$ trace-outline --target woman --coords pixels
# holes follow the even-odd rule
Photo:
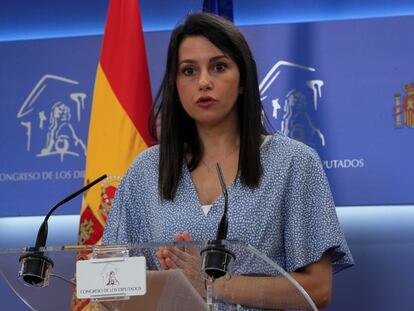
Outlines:
[[[312,149],[281,134],[266,135],[262,123],[262,116],[255,60],[241,32],[230,22],[210,14],[200,13],[188,16],[184,22],[173,31],[168,50],[166,70],[159,93],[159,111],[162,115],[160,145],[150,148],[137,157],[120,184],[108,220],[103,240],[104,244],[140,243],[154,241],[182,241],[215,239],[217,225],[223,212],[223,199],[214,164],[220,163],[228,189],[230,206],[228,239],[243,241],[252,245],[283,267],[300,283],[320,308],[329,305],[332,285],[332,270],[337,271],[353,264],[352,259],[338,222],[330,190],[318,156]],[[225,302],[263,308],[295,307],[295,303],[284,305],[280,298],[292,294],[292,288],[284,278],[239,276],[226,281],[215,281],[214,288],[218,296]],[[191,248],[189,253],[177,248],[162,248],[157,253],[160,266],[165,269],[182,268],[201,295],[205,295],[202,277],[194,272],[199,268],[200,256],[198,250]],[[247,271],[250,263],[239,257],[238,264]],[[256,291],[261,287],[261,295]]]

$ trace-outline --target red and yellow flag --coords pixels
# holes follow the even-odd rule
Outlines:
[[[80,218],[79,239],[79,245],[92,245],[100,242],[114,195],[121,177],[136,156],[150,145],[152,141],[147,129],[147,123],[152,103],[144,39],[138,4],[138,0],[110,0],[107,16],[100,59],[96,76],[89,130],[87,154],[85,184],[104,174],[109,176],[100,186],[96,186],[87,191],[85,196]],[[73,296],[71,310],[89,310],[89,300],[78,300]],[[77,259],[87,259],[87,254],[79,253]]]
[[[85,183],[107,173],[108,178],[98,187],[91,188],[85,196],[80,219],[79,244],[89,245],[98,243],[102,236],[109,209],[120,179],[134,158],[151,144],[152,140],[147,129],[147,123],[152,103],[145,47],[140,14],[137,0],[110,0],[99,65],[97,70],[90,123],[88,141]]]

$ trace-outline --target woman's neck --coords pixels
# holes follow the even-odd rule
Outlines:
[[[237,126],[216,126],[212,127],[197,125],[198,134],[203,150],[203,159],[209,162],[216,161],[230,153],[232,153],[239,149],[240,142],[240,138],[239,131]]]

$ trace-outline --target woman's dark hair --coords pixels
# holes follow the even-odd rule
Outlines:
[[[208,13],[196,13],[188,16],[172,33],[168,49],[166,68],[162,82],[156,98],[153,113],[150,119],[150,130],[155,139],[157,118],[161,111],[160,157],[159,162],[159,178],[158,185],[162,199],[174,200],[178,184],[180,180],[186,152],[192,155],[188,167],[190,171],[197,167],[202,157],[203,153],[194,120],[186,113],[181,104],[176,86],[176,81],[178,66],[178,51],[181,43],[186,37],[201,36],[206,38],[233,60],[237,64],[240,74],[240,86],[242,91],[237,100],[238,119],[240,134],[239,171],[242,183],[250,187],[257,187],[259,183],[262,172],[260,157],[261,136],[264,132],[261,117],[262,112],[258,84],[256,64],[247,42],[237,27],[225,19]]]

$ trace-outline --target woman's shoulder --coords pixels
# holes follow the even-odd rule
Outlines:
[[[151,174],[158,171],[159,155],[159,145],[155,145],[146,149],[139,154],[135,158],[132,162],[128,170],[128,175],[134,175],[138,174],[141,176],[144,174],[149,173]]]
[[[312,157],[310,158],[318,157],[316,151],[312,148],[305,144],[301,142],[291,138],[280,132],[276,132],[272,134],[265,137],[262,147],[264,157],[268,157],[272,158],[276,157],[291,158],[293,157],[306,158]]]
[[[138,155],[135,158],[132,165],[139,165],[137,166],[144,165],[150,165],[155,163],[158,164],[159,154],[159,145],[155,145],[153,146],[148,148],[143,151]]]

